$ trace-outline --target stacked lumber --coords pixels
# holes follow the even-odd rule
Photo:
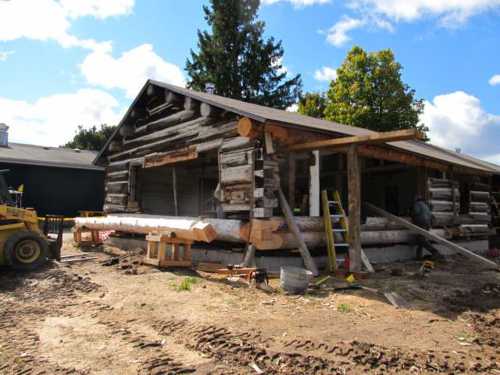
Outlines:
[[[490,189],[489,185],[478,183],[474,183],[471,185],[471,189],[469,193],[469,209],[468,213],[474,220],[476,224],[487,224],[491,222],[490,201]]]
[[[253,205],[254,175],[254,154],[255,150],[254,145],[249,138],[241,137],[226,139],[222,144],[219,151],[219,177],[221,192],[219,199],[224,213],[236,215],[243,212],[247,217]]]
[[[460,193],[458,185],[458,182],[448,179],[428,178],[429,206],[432,212],[433,227],[440,227],[454,224],[460,212]]]

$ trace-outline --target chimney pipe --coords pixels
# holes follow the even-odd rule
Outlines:
[[[4,123],[0,123],[0,147],[8,147],[8,132],[9,126],[8,126]]]

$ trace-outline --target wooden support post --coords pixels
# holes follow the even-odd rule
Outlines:
[[[361,242],[360,238],[361,216],[361,193],[360,178],[359,157],[357,151],[357,146],[354,144],[349,147],[347,154],[348,199],[349,215],[349,238],[350,246],[349,250],[350,268],[350,272],[361,272]]]
[[[337,170],[338,172],[334,174],[335,184],[335,190],[339,192],[340,197],[344,197],[343,171],[345,173],[344,155],[342,154],[338,154],[336,155],[337,159]]]
[[[306,268],[313,273],[313,277],[319,275],[318,270],[313,258],[311,256],[306,244],[305,243],[301,233],[295,220],[293,214],[281,188],[280,187],[279,192],[280,204],[288,226],[290,230],[293,234],[299,246],[299,250],[302,256]]]
[[[312,152],[313,160],[314,164],[310,166],[310,178],[309,201],[309,216],[320,216],[320,151],[316,150]]]
[[[172,180],[173,190],[174,210],[174,215],[177,216],[179,215],[178,205],[177,186],[177,182],[176,169],[174,166],[172,169]]]
[[[288,200],[290,205],[292,209],[296,208],[295,194],[296,194],[295,190],[296,182],[296,163],[295,156],[292,152],[288,156]]]

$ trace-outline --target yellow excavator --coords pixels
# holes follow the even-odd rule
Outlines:
[[[42,231],[40,227],[39,218],[35,210],[27,208],[20,208],[22,200],[19,197],[19,192],[11,194],[7,186],[4,175],[9,170],[0,170],[0,266],[7,266],[15,270],[22,271],[27,271],[35,269],[43,265],[50,259],[60,260],[60,255],[62,243],[63,221],[63,217],[59,216],[46,216]]]

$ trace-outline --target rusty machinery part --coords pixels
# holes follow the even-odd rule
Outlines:
[[[4,247],[4,251],[7,263],[14,269],[20,271],[26,271],[35,269],[46,263],[49,253],[49,247],[47,241],[37,233],[30,231],[23,230],[12,234],[7,240]]]

